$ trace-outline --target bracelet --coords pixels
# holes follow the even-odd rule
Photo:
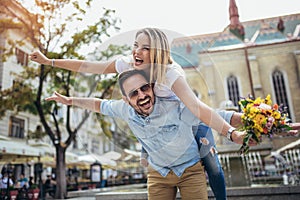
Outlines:
[[[56,59],[52,59],[51,62],[51,66],[54,67],[54,60]]]
[[[228,140],[233,142],[232,138],[232,134],[236,129],[232,127],[228,130],[228,131],[226,136]]]

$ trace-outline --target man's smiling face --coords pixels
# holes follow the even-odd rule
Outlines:
[[[126,101],[140,114],[144,116],[148,116],[153,110],[154,102],[155,104],[155,99],[152,87],[143,76],[139,74],[135,74],[124,81],[123,86],[126,96]]]

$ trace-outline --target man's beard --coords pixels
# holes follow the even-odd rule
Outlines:
[[[141,115],[145,117],[150,115],[149,109],[146,110],[146,113],[144,110],[146,109],[142,109],[140,105],[139,107],[139,102],[143,101],[148,98],[149,100],[150,105],[151,103],[151,108],[154,104],[155,99],[153,102],[153,99],[148,95],[146,96],[145,97],[145,98],[137,100],[136,104],[134,106],[130,101],[129,103],[139,115]]]

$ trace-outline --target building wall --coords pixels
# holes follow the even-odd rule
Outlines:
[[[274,89],[272,82],[272,72],[277,69],[283,72],[287,88],[288,99],[290,106],[293,121],[300,121],[300,93],[299,70],[299,57],[300,41],[299,41],[252,47],[247,48],[248,54],[248,59],[250,67],[254,93],[255,97],[264,97],[270,93],[275,104]],[[186,69],[187,74],[187,78],[191,86],[202,94],[203,101],[207,103],[214,108],[219,108],[220,103],[225,100],[228,100],[228,92],[226,80],[228,76],[233,75],[237,77],[238,81],[240,95],[244,97],[251,93],[250,77],[248,72],[246,56],[244,48],[230,50],[205,53],[199,55],[199,65],[197,70]]]
[[[12,49],[12,54],[3,62],[0,61],[0,81],[1,89],[4,90],[11,87],[15,78],[11,73],[15,73],[17,74],[23,71],[23,66],[19,63],[15,54],[15,49],[17,48],[28,54],[28,55],[35,49],[28,39],[20,27],[15,26],[11,29],[0,30],[0,41],[1,47],[5,47],[5,49]],[[101,133],[102,131],[99,123],[96,122],[93,114],[92,113],[87,121],[78,132],[78,147],[75,151],[75,153],[83,153],[91,152],[93,142],[95,148],[95,139],[99,145],[99,147],[94,149],[94,153],[101,154],[105,153],[104,150],[113,150],[113,142],[107,141]],[[9,136],[10,122],[10,117],[14,116],[25,121],[24,127],[25,133],[25,139],[29,131],[35,131],[37,125],[40,125],[39,117],[28,113],[19,113],[17,114],[13,111],[7,111],[6,115],[0,120],[0,135]],[[84,115],[84,110],[74,109],[71,113],[71,122],[73,126],[72,128],[76,128]],[[14,10],[17,16],[21,16],[29,12],[19,4],[14,1],[6,1],[7,6]],[[9,13],[0,13],[0,19],[4,19],[14,17],[9,15]],[[67,135],[67,130],[62,125],[61,129],[64,134],[62,139],[66,139]],[[60,116],[56,117],[66,119],[64,110],[61,110]],[[43,140],[43,141],[52,145],[50,139],[47,135]],[[11,41],[22,41],[22,44],[17,42],[16,46],[11,46]],[[34,67],[38,67],[37,63],[29,62],[29,66]],[[68,150],[72,149],[73,145],[71,145]],[[105,147],[109,145],[109,148]],[[81,152],[78,150],[84,150]],[[33,85],[39,84],[37,83]]]

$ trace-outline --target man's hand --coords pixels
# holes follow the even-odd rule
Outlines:
[[[290,123],[289,126],[293,129],[288,132],[288,133],[292,135],[295,135],[299,133],[300,127],[300,123]]]
[[[69,97],[62,95],[57,92],[54,92],[54,94],[52,96],[45,99],[47,101],[55,101],[59,103],[61,103],[67,105],[72,105],[72,99]]]

